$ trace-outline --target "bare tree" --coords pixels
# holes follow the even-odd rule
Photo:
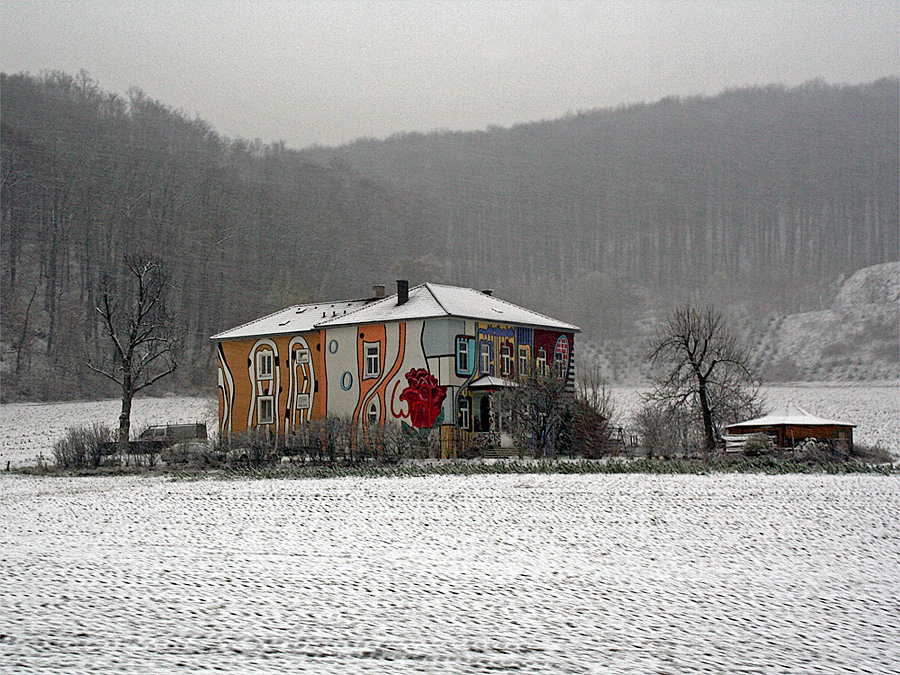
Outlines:
[[[519,377],[516,387],[506,390],[504,406],[510,411],[514,430],[520,449],[526,449],[533,457],[552,457],[558,453],[558,438],[563,425],[570,415],[573,396],[568,392],[564,381],[548,373],[541,372],[537,367],[532,366],[528,373]]]
[[[705,448],[712,451],[715,447],[717,431],[725,424],[744,414],[759,413],[758,383],[750,369],[750,354],[748,349],[729,329],[722,313],[714,308],[699,309],[689,306],[682,306],[673,311],[656,337],[650,358],[657,372],[654,376],[654,391],[647,397],[651,403],[662,403],[677,409],[689,408],[695,414],[703,433]]]
[[[100,282],[97,309],[103,329],[111,344],[109,357],[87,364],[91,369],[116,382],[122,390],[122,406],[119,420],[118,443],[123,446],[128,444],[132,401],[135,394],[173,372],[177,366],[177,353],[178,337],[174,320],[167,308],[168,275],[162,261],[148,256],[126,256],[127,288],[121,291],[112,275],[104,275]]]

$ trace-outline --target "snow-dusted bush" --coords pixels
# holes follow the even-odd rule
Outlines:
[[[108,447],[114,440],[113,430],[107,426],[96,423],[68,429],[65,437],[56,442],[53,449],[53,455],[56,465],[61,468],[95,468],[99,466],[103,455],[104,447]]]
[[[763,433],[756,433],[748,435],[743,447],[744,454],[748,456],[756,456],[769,453],[774,450],[774,443],[771,437]]]

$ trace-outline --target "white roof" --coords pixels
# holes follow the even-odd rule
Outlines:
[[[212,336],[212,340],[227,340],[300,333],[316,330],[319,323],[326,319],[349,313],[365,305],[369,300],[352,300],[311,304],[295,305]]]
[[[581,330],[577,326],[560,321],[470,288],[426,283],[409,289],[408,302],[398,306],[396,294],[377,300],[369,299],[296,305],[212,336],[212,340],[228,340],[301,333],[328,327],[443,317],[447,316],[575,332]]]
[[[470,384],[468,388],[472,390],[491,389],[512,388],[519,387],[516,382],[503,378],[492,376],[482,376]]]
[[[791,425],[798,426],[813,426],[817,425],[848,426],[855,427],[856,425],[848,422],[825,419],[814,415],[796,406],[790,406],[783,411],[758,418],[725,426],[728,430],[746,427]]]
[[[581,330],[577,326],[560,321],[470,288],[425,283],[410,289],[408,302],[397,306],[397,294],[370,303],[351,313],[322,321],[320,327],[431,318],[447,316],[575,332]]]

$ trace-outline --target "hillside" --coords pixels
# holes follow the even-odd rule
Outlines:
[[[383,141],[363,140],[342,147],[299,150],[220,136],[201,119],[192,119],[135,89],[123,97],[103,92],[86,74],[0,75],[2,188],[0,220],[0,338],[3,400],[105,396],[110,386],[84,369],[85,358],[106,349],[93,310],[99,280],[105,273],[121,277],[123,255],[148,251],[162,258],[172,274],[170,301],[184,333],[182,366],[164,386],[178,391],[208,390],[214,379],[214,355],[207,336],[275,309],[303,301],[365,296],[373,283],[437,281],[494,290],[505,298],[582,326],[584,353],[601,359],[617,379],[641,373],[642,338],[673,302],[689,301],[729,308],[769,348],[760,358],[765,368],[805,377],[840,371],[842,378],[891,374],[891,313],[877,316],[871,328],[836,337],[858,299],[848,287],[846,301],[836,291],[859,270],[900,259],[898,140],[900,87],[896,78],[841,88],[817,82],[793,89],[775,86],[727,91],[713,98],[667,99],[654,103],[583,112],[560,119],[470,133],[403,134]],[[817,330],[826,332],[821,354],[802,346]]]
[[[758,356],[762,372],[768,381],[839,380],[900,380],[900,263],[894,262],[866,268],[855,273],[841,285],[832,306],[825,310],[793,314],[773,320],[759,341]]]
[[[655,103],[583,112],[561,119],[467,133],[402,134],[383,141],[365,140],[336,149],[314,148],[302,153],[312,160],[345,162],[366,175],[421,195],[435,207],[444,228],[434,255],[434,273],[453,281],[471,280],[546,311],[569,311],[567,318],[596,332],[611,333],[607,325],[631,324],[621,307],[633,304],[621,291],[644,291],[665,302],[690,299],[726,304],[738,301],[787,312],[822,308],[828,285],[840,275],[900,258],[898,211],[898,128],[900,124],[900,88],[895,78],[864,85],[836,87],[817,82],[790,89],[777,86],[731,90],[711,98],[667,98]]]
[[[725,305],[733,330],[750,344],[753,363],[763,382],[819,382],[900,381],[900,262],[872,266],[858,271],[847,278],[840,277],[831,284],[831,300],[826,309],[794,313],[748,311],[746,304]],[[642,319],[636,322],[626,338],[593,339],[589,336],[579,344],[579,353],[585,362],[598,364],[607,378],[616,382],[638,384],[647,381],[649,376],[646,358],[655,330],[666,309],[643,305]]]

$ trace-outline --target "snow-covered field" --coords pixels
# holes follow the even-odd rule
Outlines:
[[[53,403],[17,403],[0,405],[0,469],[5,468],[8,460],[14,466],[35,464],[40,454],[52,463],[52,450],[56,441],[65,436],[68,428],[98,423],[117,428],[121,404],[119,400],[90,401]],[[198,397],[163,397],[159,398],[138,398],[134,400],[132,411],[132,431],[138,431],[147,425],[183,422],[206,422],[209,433],[214,434],[217,428],[217,402],[213,399]]]
[[[476,673],[498,671],[534,673],[897,673],[900,665],[900,478],[879,476],[434,476],[429,478],[180,482],[158,477],[44,478],[0,475],[0,673],[160,673],[212,671],[234,673]]]

